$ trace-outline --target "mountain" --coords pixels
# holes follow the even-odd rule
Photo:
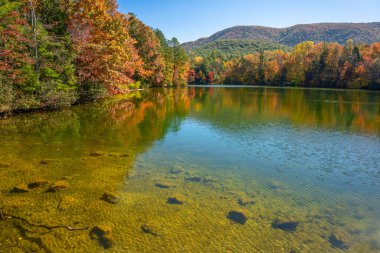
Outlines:
[[[281,44],[292,47],[301,42],[307,40],[317,42],[323,41],[330,42],[336,42],[343,44],[349,39],[353,39],[355,43],[364,43],[368,44],[380,41],[380,22],[375,22],[373,23],[330,23],[308,24],[303,24],[285,28],[274,28],[259,26],[238,26],[226,29],[216,33],[209,37],[186,43],[182,45],[186,50],[190,51],[216,41],[221,40],[228,40],[232,39],[237,40],[258,40]]]

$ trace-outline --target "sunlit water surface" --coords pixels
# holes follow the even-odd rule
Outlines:
[[[189,87],[178,89],[154,89],[55,112],[22,115],[0,120],[0,191],[0,252],[95,252],[99,251],[122,252],[380,252],[380,92],[244,87]]]

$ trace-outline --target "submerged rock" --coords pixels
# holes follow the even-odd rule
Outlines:
[[[104,154],[99,152],[93,152],[89,153],[89,156],[92,157],[97,157],[104,156]]]
[[[245,197],[247,196],[246,192],[240,191],[229,191],[228,194],[229,194],[236,198]]]
[[[236,223],[243,225],[247,222],[248,218],[248,214],[246,210],[233,210],[228,213],[227,218]]]
[[[344,241],[344,239],[335,234],[333,234],[329,237],[329,241],[330,245],[334,248],[337,248],[343,250],[349,249],[349,245],[348,243]]]
[[[214,183],[218,182],[218,179],[214,177],[210,176],[207,176],[203,178],[203,182],[207,184],[208,183]]]
[[[29,192],[29,190],[28,185],[24,184],[20,184],[16,186],[11,190],[11,193],[25,193]]]
[[[296,231],[297,228],[299,224],[299,222],[290,221],[284,222],[281,221],[277,219],[276,220],[272,222],[272,228],[276,229],[280,229],[287,232],[292,232]]]
[[[47,165],[53,161],[49,159],[44,159],[40,161],[39,164],[42,165]]]
[[[194,177],[187,177],[185,180],[189,182],[201,182],[202,180],[202,178],[197,176],[192,176]]]
[[[183,169],[175,168],[171,169],[169,171],[170,174],[179,174],[183,172]]]
[[[76,200],[74,197],[70,196],[66,196],[62,198],[58,206],[58,209],[61,211],[65,211],[69,209],[75,204]]]
[[[35,180],[29,183],[28,186],[29,189],[33,189],[45,186],[49,184],[49,181],[47,180],[42,179],[38,179],[36,180]]]
[[[172,204],[181,205],[185,203],[187,201],[186,196],[185,196],[181,194],[176,194],[168,198],[167,203]]]
[[[141,226],[141,230],[145,233],[150,234],[154,236],[160,236],[160,232],[161,228],[162,228],[160,224],[156,222],[148,222],[150,223],[146,223]]]
[[[111,248],[113,244],[112,237],[112,228],[108,226],[96,226],[98,227],[94,227],[90,232],[90,238],[93,240],[97,240],[100,245],[105,249],[107,249]]]
[[[254,199],[247,196],[241,196],[240,198],[239,196],[237,203],[238,201],[238,204],[242,206],[246,206],[252,204],[256,203],[255,202]]]
[[[130,156],[129,154],[123,153],[124,154],[118,153],[106,153],[108,154],[103,154],[109,156],[110,157],[114,157],[125,158]],[[102,153],[94,153],[96,154],[100,154],[100,155],[96,155],[94,156],[98,156],[102,155]]]
[[[65,176],[60,179],[61,180],[70,181],[74,178],[71,176]]]
[[[52,185],[49,187],[48,192],[56,192],[67,189],[69,187],[69,183],[67,181],[63,180],[58,180],[60,181],[57,181]]]
[[[256,203],[255,202],[253,198],[245,192],[241,191],[229,191],[229,195],[230,193],[236,200],[238,204],[242,206],[246,206],[252,204]]]
[[[0,168],[8,168],[12,165],[4,163],[0,163]]]
[[[170,182],[166,181],[157,181],[155,185],[156,187],[164,189],[173,188],[175,188],[175,185]]]
[[[280,183],[282,182],[276,180],[272,180],[269,185],[269,188],[273,190],[277,190],[284,189],[284,187],[283,183]]]
[[[102,197],[101,200],[105,201],[112,204],[118,204],[119,202],[119,197],[116,193],[110,192],[105,192]]]

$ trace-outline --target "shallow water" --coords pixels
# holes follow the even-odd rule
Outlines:
[[[12,118],[0,120],[1,145],[0,150],[0,252],[96,252],[100,251],[119,252],[380,252],[380,93],[361,91],[287,89],[248,87],[190,87],[181,89],[156,89],[114,98],[57,112],[19,115]],[[17,193],[18,187],[28,192]],[[28,184],[38,182],[36,188]],[[103,199],[104,192],[112,192]]]

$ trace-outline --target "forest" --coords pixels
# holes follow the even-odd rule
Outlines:
[[[316,43],[309,41],[303,42],[297,45],[289,52],[279,50],[256,52],[232,59],[222,52],[216,50],[191,57],[191,68],[188,79],[189,83],[206,84],[218,83],[231,84],[258,85],[285,85],[309,87],[324,87],[343,88],[380,89],[380,42],[369,45],[356,45],[351,38],[343,45],[336,43],[328,43],[324,42]]]
[[[345,45],[334,43],[316,43],[308,41],[296,45],[293,49],[259,41],[219,41],[201,51],[188,53],[176,38],[168,40],[161,31],[147,26],[132,13],[124,14],[119,12],[116,0],[0,0],[0,113],[15,111],[27,111],[37,109],[53,109],[142,88],[196,84],[224,83],[229,84],[294,85],[299,86],[380,89],[380,42],[369,45],[360,45],[349,39]],[[256,47],[255,51],[246,50],[246,47]]]
[[[291,51],[291,47],[281,44],[273,42],[261,40],[237,39],[221,39],[206,44],[196,48],[192,50],[188,50],[189,57],[191,58],[196,56],[200,56],[204,58],[208,56],[211,52],[217,51],[221,56],[223,60],[228,60],[246,55],[257,52],[280,50],[287,52]]]
[[[176,38],[168,40],[160,30],[154,30],[143,23],[133,14],[123,14],[118,12],[116,0],[0,0],[0,112],[44,108],[48,109],[68,106],[72,104],[110,95],[124,93],[132,89],[137,89],[143,86],[183,85],[187,83],[188,63],[187,55]]]

